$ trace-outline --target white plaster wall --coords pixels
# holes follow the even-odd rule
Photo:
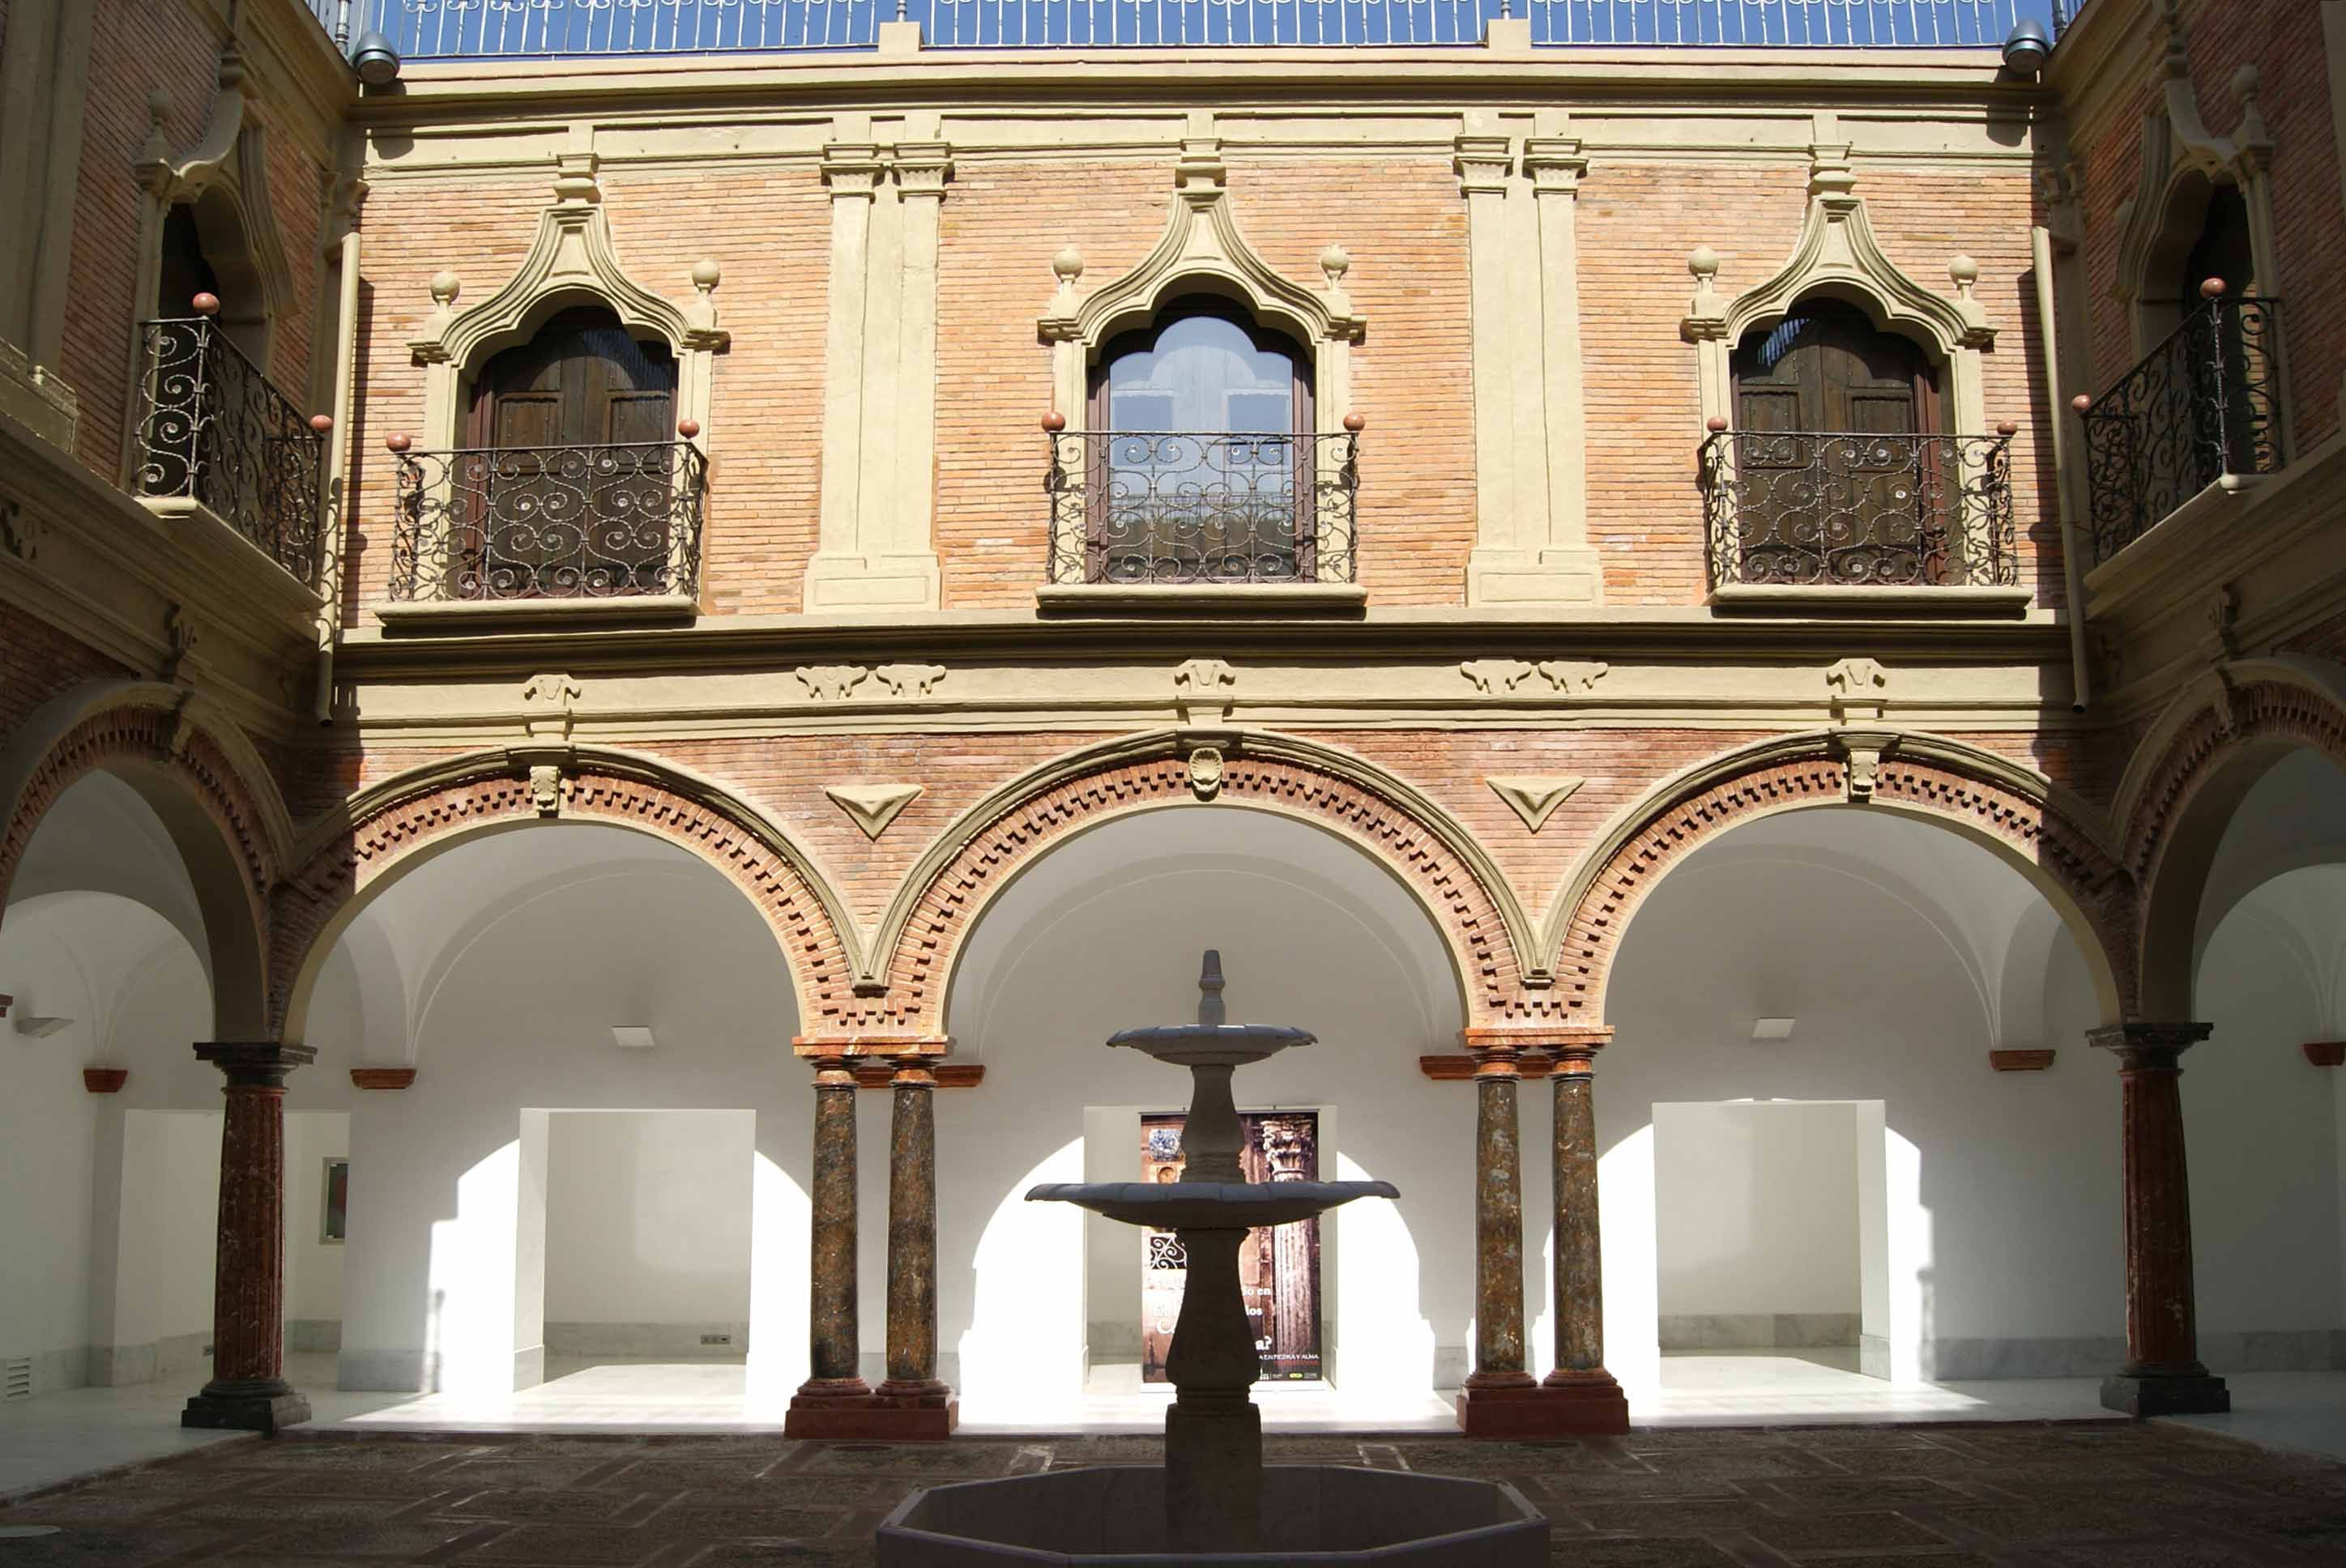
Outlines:
[[[326,1161],[348,1156],[350,1118],[346,1112],[288,1112],[285,1120],[285,1279],[284,1315],[289,1349],[336,1350],[342,1311],[342,1274],[346,1245],[323,1240]]]
[[[36,1389],[76,1386],[86,1381],[93,1162],[98,1110],[80,1081],[91,1028],[87,1023],[42,1040],[18,1034],[12,1021],[0,1021],[0,1190],[8,1199],[0,1205],[0,1357],[34,1357]],[[91,1000],[66,947],[35,920],[13,910],[0,925],[0,992],[38,1001],[41,1011],[59,1016],[88,1016]]]
[[[746,1333],[750,1299],[754,1116],[743,1111],[572,1112],[551,1116],[546,1175],[545,1319],[549,1326],[600,1325]],[[648,1331],[644,1349],[664,1350],[695,1345],[692,1339]],[[549,1338],[549,1351],[563,1354],[565,1347]]]
[[[533,1264],[530,1193],[543,1191],[545,1144],[524,1137],[549,1111],[734,1110],[755,1115],[752,1369],[786,1387],[804,1377],[806,1205],[811,1119],[810,1073],[789,1054],[797,1014],[781,955],[762,919],[731,884],[691,856],[624,830],[552,823],[454,848],[388,891],[378,906],[413,984],[414,1087],[357,1096],[351,1112],[352,1239],[346,1249],[341,1385],[348,1388],[497,1390],[529,1375],[531,1312],[544,1302],[543,1263]],[[364,1019],[322,1015],[311,1026],[341,1039],[374,1039]],[[658,1049],[623,1052],[608,1033],[616,1024],[652,1027]],[[381,989],[372,983],[345,989],[343,1006]]]
[[[134,1110],[124,1112],[120,1220],[117,1243],[110,1260],[115,1279],[113,1319],[97,1343],[110,1346],[117,1363],[111,1382],[143,1381],[201,1365],[203,1346],[211,1339],[222,1114],[219,1112],[160,1112]]]
[[[1860,1166],[1854,1105],[1778,1102],[1654,1106],[1659,1312],[1665,1316],[1822,1313],[1857,1313],[1860,1309]]]
[[[1657,1103],[1757,1099],[1882,1101],[1886,1275],[1877,1307],[1889,1312],[1897,1375],[2025,1375],[2107,1370],[2123,1329],[2117,1083],[2110,1064],[2084,1047],[2083,1032],[2096,1018],[2081,961],[2065,933],[2052,934],[2041,1019],[2002,1019],[2003,1031],[2038,1033],[2060,1054],[2045,1074],[1994,1074],[1987,1063],[1997,976],[1973,941],[1993,949],[2036,896],[2014,871],[1952,834],[1858,807],[1782,815],[1728,835],[1674,869],[1632,918],[1609,987],[1606,1013],[1618,1031],[1596,1068],[1608,1364],[1625,1381],[1653,1378],[1658,1296],[1653,1108]],[[1770,1044],[1750,1038],[1759,1016],[1796,1018],[1793,1038]],[[1973,907],[1959,922],[1941,904],[1959,900]]]
[[[1154,812],[1110,824],[1049,854],[983,913],[948,999],[957,1055],[986,1064],[982,1087],[938,1094],[941,1332],[971,1420],[995,1410],[1041,1413],[1083,1387],[1087,1288],[1108,1293],[1101,1312],[1121,1319],[1126,1271],[1109,1242],[1087,1276],[1085,1216],[1070,1206],[1023,1203],[1030,1183],[1085,1179],[1086,1128],[1110,1136],[1093,1175],[1139,1150],[1107,1122],[1188,1104],[1188,1074],[1103,1043],[1121,1027],[1195,1017],[1199,952],[1221,950],[1231,1020],[1301,1024],[1321,1041],[1240,1072],[1236,1095],[1246,1107],[1309,1106],[1321,1109],[1323,1174],[1392,1180],[1404,1195],[1397,1205],[1370,1199],[1328,1217],[1321,1274],[1330,1306],[1331,1380],[1347,1391],[1385,1384],[1418,1390],[1459,1380],[1471,1339],[1474,1103],[1471,1085],[1424,1079],[1415,1057],[1458,1048],[1456,985],[1432,923],[1375,863],[1313,828],[1259,812],[1219,806]],[[878,1347],[883,1325],[866,1247],[865,1349]],[[868,1146],[885,1147],[885,1096],[869,1095],[862,1126]],[[1545,1120],[1525,1116],[1533,1162],[1544,1164]],[[869,1179],[864,1235],[877,1235]]]

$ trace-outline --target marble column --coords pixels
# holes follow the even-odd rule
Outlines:
[[[787,1437],[862,1436],[862,1426],[855,1420],[872,1408],[872,1394],[859,1372],[856,1084],[848,1056],[841,1054],[813,1056],[815,1096],[810,1268],[810,1376],[794,1395],[785,1421]]]
[[[1474,1366],[1456,1403],[1460,1426],[1471,1435],[1514,1435],[1520,1410],[1538,1390],[1537,1381],[1525,1369],[1521,1171],[1517,1106],[1520,1054],[1511,1042],[1469,1040],[1476,1057],[1474,1083],[1478,1102],[1474,1170],[1476,1309]]]
[[[226,1104],[219,1177],[215,1298],[213,1377],[182,1410],[183,1427],[273,1431],[311,1420],[310,1405],[282,1376],[283,1205],[283,1095],[287,1074],[314,1059],[315,1048],[273,1042],[198,1043],[196,1054],[223,1071]]]
[[[873,1396],[880,1408],[899,1413],[903,1437],[944,1438],[957,1422],[958,1410],[948,1385],[937,1378],[936,1212],[933,1100],[936,1079],[925,1056],[897,1057],[892,1084],[892,1102],[887,1278],[887,1377]]]
[[[1560,1036],[1549,1044],[1555,1064],[1553,1137],[1555,1367],[1542,1381],[1552,1418],[1565,1430],[1578,1432],[1627,1432],[1629,1422],[1626,1397],[1604,1363],[1601,1232],[1593,1090],[1593,1061],[1610,1031],[1591,1031],[1571,1037]]]
[[[2127,1330],[2127,1361],[2103,1383],[2102,1404],[2137,1416],[2213,1412],[2229,1410],[2229,1390],[2198,1360],[2188,1181],[2179,1086],[2181,1052],[2210,1035],[2212,1025],[2199,1023],[2131,1023],[2090,1030],[2089,1042],[2117,1055],[2122,1080]]]

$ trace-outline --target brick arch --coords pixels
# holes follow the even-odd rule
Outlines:
[[[2238,666],[2218,686],[2191,697],[2146,740],[2138,767],[2128,770],[2140,780],[2125,791],[2125,865],[2143,891],[2139,940],[2142,993],[2149,1015],[2179,1020],[2192,1016],[2197,922],[2217,850],[2248,791],[2273,764],[2293,750],[2310,750],[2346,769],[2346,670],[2300,660],[2294,667],[2263,661]]]
[[[886,996],[865,1023],[874,1032],[942,1035],[945,993],[963,943],[992,898],[1049,850],[1076,834],[1119,817],[1196,800],[1189,755],[1198,738],[1162,732],[1075,754],[1020,780],[977,808],[913,869],[885,921],[872,959],[885,965]],[[1468,833],[1432,802],[1362,759],[1289,736],[1224,734],[1218,740],[1228,753],[1211,799],[1216,806],[1264,809],[1318,825],[1373,857],[1408,890],[1432,918],[1454,960],[1468,1025],[1495,1021],[1522,987],[1518,958],[1525,925],[1504,883]]]
[[[1845,741],[1821,733],[1771,741],[1719,758],[1666,784],[1623,817],[1592,853],[1562,906],[1554,986],[1539,1002],[1542,1014],[1569,1024],[1603,1025],[1611,966],[1636,910],[1669,871],[1697,849],[1743,824],[1786,810],[1833,807],[1894,811],[1959,832],[2022,871],[2047,898],[2076,938],[2096,986],[2106,1023],[2133,1014],[2135,937],[2133,886],[2086,807],[2059,800],[2045,780],[2000,758],[1936,737],[1883,736],[1866,805],[1852,805],[1852,767]]]
[[[524,828],[548,820],[593,822],[631,829],[681,847],[728,878],[759,911],[772,932],[791,980],[804,1032],[839,1026],[853,1010],[854,933],[820,867],[761,812],[710,781],[641,756],[572,748],[548,798],[546,779],[533,779],[531,759],[500,751],[434,764],[377,787],[352,801],[343,820],[311,834],[295,871],[277,891],[270,964],[272,1018],[290,1040],[301,1038],[319,972],[342,930],[370,900],[434,855],[480,833]]]
[[[287,837],[283,808],[265,767],[232,723],[215,718],[185,689],[145,684],[107,683],[70,691],[28,715],[0,755],[0,910],[25,855],[47,812],[70,788],[95,773],[109,773],[129,785],[156,813],[181,855],[203,918],[217,1035],[228,1039],[259,1037],[267,1017],[268,894],[281,868]]]

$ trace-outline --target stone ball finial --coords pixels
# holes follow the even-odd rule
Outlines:
[[[1999,423],[1996,427],[1997,434],[2007,439],[2018,434],[2018,426],[2015,422],[2005,420]]]
[[[1319,264],[1332,284],[1349,271],[1352,260],[1347,249],[1339,243],[1330,243],[1320,255]]]
[[[1959,253],[1950,260],[1948,270],[1951,279],[1961,287],[1970,287],[1977,282],[1980,270],[1977,261],[1968,255]]]
[[[452,270],[444,269],[434,273],[430,281],[430,292],[436,302],[444,305],[452,303],[461,293],[461,280]]]
[[[384,444],[387,450],[395,454],[403,454],[412,448],[412,437],[405,433],[395,433],[386,436]]]
[[[1084,259],[1079,249],[1073,243],[1064,247],[1055,255],[1052,264],[1055,272],[1063,281],[1071,283],[1081,276],[1085,268]]]
[[[691,441],[700,434],[702,427],[697,420],[687,417],[678,420],[676,427],[678,433],[683,440]]]
[[[1687,265],[1690,273],[1698,279],[1708,280],[1715,276],[1720,269],[1721,261],[1717,252],[1708,246],[1698,246],[1688,257]]]
[[[215,316],[220,309],[221,302],[216,294],[204,290],[193,296],[191,301],[192,308],[197,314],[207,317]]]
[[[1714,415],[1706,420],[1706,428],[1711,434],[1723,434],[1729,429],[1729,422],[1725,416]]]
[[[1041,417],[1040,426],[1046,433],[1056,433],[1065,429],[1067,422],[1065,414],[1056,409],[1047,412]]]
[[[694,263],[690,272],[691,280],[697,289],[704,292],[713,290],[721,280],[721,267],[714,259],[705,258]]]
[[[2081,393],[2071,400],[2071,409],[2080,416],[2088,413],[2092,408],[2093,400],[2090,395]]]
[[[2229,290],[2225,279],[2211,277],[2201,283],[2199,292],[2203,298],[2211,300],[2219,299]]]
[[[1357,434],[1364,430],[1367,423],[1364,415],[1358,412],[1347,413],[1341,423],[1347,432]]]
[[[312,432],[322,436],[332,431],[334,423],[331,415],[322,412],[311,416],[308,422],[309,427]]]

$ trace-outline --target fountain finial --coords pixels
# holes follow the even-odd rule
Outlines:
[[[1218,950],[1209,949],[1204,952],[1199,984],[1200,993],[1197,1022],[1201,1026],[1219,1027],[1227,1022],[1227,1010],[1221,995],[1226,984]]]

